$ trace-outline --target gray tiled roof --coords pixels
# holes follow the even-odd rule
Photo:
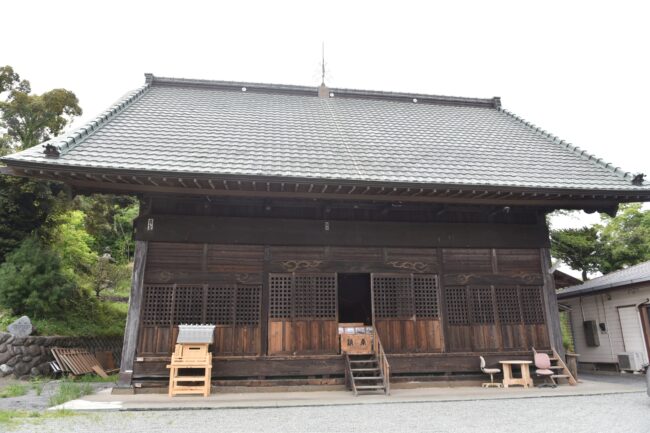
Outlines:
[[[612,272],[608,274],[588,281],[582,284],[568,287],[558,290],[558,298],[567,298],[581,294],[604,290],[610,288],[618,287],[641,282],[650,281],[650,260],[621,270]]]
[[[181,173],[367,181],[428,184],[525,187],[555,189],[649,191],[650,184],[632,185],[632,174],[622,172],[535,128],[500,108],[498,99],[471,99],[402,95],[374,92],[333,90],[334,97],[319,98],[315,89],[296,87],[154,78],[150,76],[148,84],[132,94],[122,103],[76,133],[76,139],[61,137],[49,142],[62,153],[58,158],[45,157],[42,145],[5,157],[5,163],[32,163],[59,166]]]

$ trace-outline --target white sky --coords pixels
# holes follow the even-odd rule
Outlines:
[[[36,93],[60,86],[75,91],[84,110],[83,121],[96,116],[124,93],[143,84],[145,71],[162,76],[315,85],[320,83],[321,41],[325,41],[329,86],[477,97],[501,96],[504,107],[556,135],[631,172],[650,172],[650,149],[647,124],[650,118],[649,1],[546,1],[452,1],[446,2],[376,1],[225,2],[209,1],[43,1],[21,0],[2,3],[0,20],[5,40],[0,49],[0,64],[11,64],[22,77],[30,80]],[[580,219],[565,224],[582,225]]]

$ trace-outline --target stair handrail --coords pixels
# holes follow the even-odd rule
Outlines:
[[[385,394],[388,395],[390,394],[390,366],[385,353],[378,334],[376,329],[373,325],[373,350],[377,358],[378,365],[382,376],[382,380]]]
[[[350,387],[354,394],[356,396],[358,392],[355,383],[351,368],[350,359],[348,354],[345,354],[345,365],[346,367],[345,372],[345,376],[346,386]]]

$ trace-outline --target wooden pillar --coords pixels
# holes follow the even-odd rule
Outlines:
[[[130,388],[132,378],[140,320],[143,292],[143,284],[148,242],[136,240],[135,244],[133,273],[132,278],[132,284],[126,323],[118,383],[117,388]]]
[[[543,288],[546,319],[550,343],[564,360],[565,351],[562,340],[562,336],[560,324],[559,310],[554,279],[550,271],[551,267],[551,256],[549,248],[541,248],[541,255],[542,272],[544,281],[544,288]]]

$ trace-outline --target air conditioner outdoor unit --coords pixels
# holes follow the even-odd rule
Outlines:
[[[618,353],[618,362],[620,370],[638,371],[641,369],[643,362],[643,358],[641,353],[637,352],[627,352],[623,353]]]

